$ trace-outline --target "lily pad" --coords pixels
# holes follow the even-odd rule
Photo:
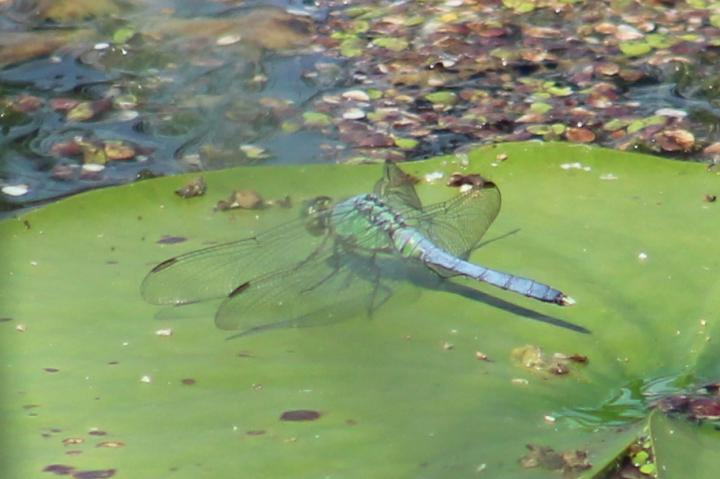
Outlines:
[[[635,57],[642,56],[652,51],[652,46],[648,43],[644,41],[629,41],[625,42],[622,42],[618,45],[623,54],[630,57]]]
[[[404,50],[408,48],[408,41],[402,38],[386,37],[380,37],[382,38],[377,38],[372,41],[374,45],[394,51],[400,51]]]
[[[720,190],[720,177],[701,165],[576,145],[531,142],[493,146],[429,161],[401,165],[405,171],[422,180],[416,187],[424,204],[453,197],[457,191],[444,185],[452,173],[481,173],[500,185],[505,206],[472,261],[553,284],[578,300],[571,309],[549,305],[479,284],[461,281],[440,290],[407,284],[417,296],[411,303],[396,295],[368,318],[365,311],[348,310],[338,322],[310,328],[278,329],[231,340],[213,325],[214,303],[166,311],[143,302],[137,287],[150,268],[166,258],[218,242],[239,239],[297,217],[299,208],[215,211],[216,202],[236,190],[254,190],[266,198],[292,197],[295,206],[320,194],[338,198],[371,191],[382,170],[380,165],[239,168],[205,174],[207,193],[187,201],[174,193],[195,176],[166,177],[82,194],[1,222],[0,359],[6,370],[0,403],[3,413],[3,473],[8,477],[41,477],[40,471],[74,474],[90,471],[124,477],[243,477],[396,477],[558,478],[565,471],[598,478],[649,427],[655,443],[655,459],[660,477],[672,477],[671,469],[698,479],[713,478],[720,467],[718,431],[652,408],[657,399],[715,382],[720,375],[718,255],[714,254],[720,223],[717,204],[704,201],[703,196]],[[564,357],[563,375],[532,367],[512,357],[521,347],[550,364]],[[562,169],[569,162],[578,162],[583,168]]]
[[[454,92],[450,91],[438,91],[425,95],[425,98],[429,101],[434,104],[447,105],[454,105],[457,101],[457,96]]]
[[[330,116],[326,114],[318,112],[309,111],[302,114],[304,122],[307,126],[314,127],[320,127],[327,126],[332,124],[332,120]]]

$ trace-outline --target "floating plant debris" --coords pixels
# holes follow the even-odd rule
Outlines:
[[[561,471],[565,474],[570,474],[579,472],[591,468],[592,466],[588,458],[588,452],[584,450],[571,450],[559,452],[550,447],[546,446],[531,444],[527,444],[528,453],[519,460],[521,466],[526,469],[535,468],[541,468],[549,470],[557,470]]]
[[[102,441],[97,444],[96,447],[101,448],[120,448],[125,446],[125,443],[121,441]]]
[[[538,347],[533,345],[527,345],[513,349],[511,353],[512,358],[518,362],[523,367],[527,369],[556,376],[563,376],[572,373],[571,364],[580,364],[584,365],[588,364],[589,360],[586,356],[578,354],[566,354],[560,353],[548,354]]]
[[[238,191],[234,191],[226,200],[219,200],[215,209],[222,211],[233,209],[261,209],[265,207],[265,203],[260,194],[253,190],[242,190]]]
[[[177,195],[183,198],[188,198],[200,196],[204,195],[207,189],[207,185],[205,180],[202,176],[198,176],[190,182],[175,191]]]

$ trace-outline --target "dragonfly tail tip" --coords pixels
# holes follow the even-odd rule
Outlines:
[[[563,306],[571,306],[576,304],[576,302],[572,297],[562,294],[558,299],[558,304],[562,305]]]

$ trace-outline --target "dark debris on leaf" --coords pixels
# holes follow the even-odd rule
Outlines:
[[[47,472],[52,473],[58,475],[70,475],[75,469],[75,467],[67,465],[56,464],[52,464],[43,468],[43,472]]]
[[[290,410],[282,413],[280,417],[280,421],[313,421],[318,419],[321,417],[321,413],[317,411],[311,410]]]
[[[183,198],[189,198],[196,197],[204,195],[207,189],[207,185],[205,180],[203,176],[198,176],[187,184],[176,190],[175,189],[175,194]]]
[[[659,400],[655,403],[655,407],[664,412],[671,415],[681,415],[692,421],[720,421],[720,396],[715,393],[696,393],[694,394],[679,394],[667,396]]]
[[[93,470],[79,471],[74,473],[72,477],[75,479],[104,479],[113,477],[117,471],[114,469],[107,469],[105,470]]]
[[[262,209],[267,205],[260,194],[253,190],[241,190],[239,191],[235,191],[225,200],[219,200],[216,206],[216,210],[223,211],[233,209]]]
[[[187,238],[179,236],[165,235],[155,243],[159,244],[176,244],[181,243],[187,241]]]
[[[565,474],[574,474],[591,468],[592,466],[588,458],[588,452],[584,450],[571,450],[560,452],[555,450],[551,447],[533,444],[527,444],[526,446],[529,452],[519,460],[520,465],[524,468],[528,469],[533,468],[541,468],[556,471],[561,471]]]

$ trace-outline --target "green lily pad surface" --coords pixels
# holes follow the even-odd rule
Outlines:
[[[658,477],[679,477],[669,471],[691,471],[694,478],[716,477],[720,434],[698,410],[671,401],[703,393],[704,409],[712,412],[713,385],[720,379],[720,350],[717,346],[720,304],[718,240],[720,205],[710,200],[720,192],[720,177],[704,166],[575,145],[544,143],[505,144],[401,167],[421,180],[416,188],[424,202],[437,201],[457,193],[445,185],[451,172],[480,173],[496,182],[503,193],[503,209],[472,261],[548,283],[578,300],[573,308],[549,305],[469,281],[456,282],[466,291],[421,290],[409,301],[400,294],[368,318],[362,311],[350,311],[336,323],[309,328],[277,329],[233,339],[213,325],[214,304],[197,306],[193,314],[176,316],[142,301],[138,286],[151,267],[164,259],[217,242],[235,240],[296,217],[302,201],[322,194],[337,198],[370,191],[383,170],[380,165],[241,168],[204,174],[208,186],[204,197],[182,198],[173,192],[193,180],[192,176],[163,178],[82,194],[0,223],[0,353],[2,368],[0,463],[4,477],[219,478],[419,478],[462,477],[521,478],[600,477],[641,435],[652,438]],[[254,190],[266,201],[290,197],[293,208],[215,210],[216,204],[236,190]]]

